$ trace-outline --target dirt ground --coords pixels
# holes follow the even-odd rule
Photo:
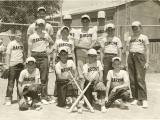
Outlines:
[[[100,112],[100,108],[98,105],[94,105],[95,113],[90,113],[90,111],[86,109],[84,109],[83,114],[78,114],[77,112],[69,113],[68,114],[68,109],[64,108],[60,108],[55,105],[57,104],[43,105],[42,104],[43,109],[39,111],[27,110],[29,111],[19,111],[18,106],[16,102],[16,87],[14,90],[13,102],[12,106],[7,106],[3,105],[5,97],[6,90],[7,84],[7,80],[0,79],[0,120],[52,120],[88,120],[93,119],[91,120],[114,119],[140,119],[140,120],[145,119],[160,119],[159,107],[160,105],[159,98],[160,100],[160,84],[159,77],[160,79],[160,75],[159,73],[157,74],[147,74],[146,77],[148,96],[148,101],[149,107],[148,109],[144,109],[139,105],[133,106],[128,103],[128,110],[123,110],[119,109],[119,106],[117,105],[112,106],[106,113],[102,113]],[[54,83],[55,77],[53,73],[51,73],[49,77],[50,81],[49,82],[49,94],[52,94],[53,90]]]

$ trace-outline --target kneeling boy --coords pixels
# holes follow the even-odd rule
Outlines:
[[[19,105],[19,109],[22,110],[28,110],[29,108],[37,110],[38,110],[42,109],[40,107],[36,105],[38,97],[38,95],[41,91],[39,82],[40,82],[40,74],[39,69],[36,68],[36,63],[35,65],[36,61],[35,58],[31,57],[28,57],[26,60],[26,69],[23,70],[20,74],[18,86],[19,91],[21,99],[20,98]],[[31,105],[28,104],[28,99],[26,98],[30,97],[32,101]]]
[[[105,100],[106,102],[105,107],[108,108],[109,108],[114,101],[118,99],[121,99],[120,103],[120,108],[125,108],[125,107],[124,103],[128,101],[130,95],[128,91],[127,91],[129,88],[129,77],[126,71],[122,70],[121,69],[121,58],[119,57],[115,57],[113,58],[112,59],[112,65],[114,69],[109,71],[107,77],[106,94]]]

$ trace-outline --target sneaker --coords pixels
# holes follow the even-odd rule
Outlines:
[[[142,101],[143,105],[142,107],[144,108],[148,108],[148,104],[146,100],[144,100]]]
[[[82,114],[82,109],[80,107],[78,110],[78,114]]]
[[[8,101],[4,104],[7,106],[11,106],[11,101]]]
[[[136,100],[135,100],[130,104],[132,105],[136,105],[138,101]]]
[[[50,104],[44,99],[41,100],[42,104],[46,105]]]
[[[116,104],[120,104],[120,101],[118,99],[113,102]]]
[[[42,107],[35,104],[32,104],[30,108],[30,110],[34,110],[38,111],[42,109]]]
[[[107,108],[106,110],[105,106],[101,106],[101,112],[103,113],[107,112]]]
[[[124,104],[121,100],[120,105],[120,109],[125,109],[126,108],[125,103]]]

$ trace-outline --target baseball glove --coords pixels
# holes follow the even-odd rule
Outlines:
[[[8,79],[9,75],[9,69],[8,69],[4,70],[4,71],[1,76],[1,78],[6,79]]]
[[[24,97],[20,99],[22,100],[19,101],[19,110],[24,111],[24,110],[28,110],[29,108],[29,106],[27,102]]]
[[[23,94],[24,95],[25,95],[29,92],[34,92],[41,93],[41,84],[31,84],[28,88]]]

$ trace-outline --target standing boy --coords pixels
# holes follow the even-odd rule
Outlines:
[[[126,71],[122,70],[121,69],[121,58],[119,57],[113,57],[112,60],[112,65],[114,69],[113,70],[109,70],[108,74],[107,75],[107,80],[106,91],[106,95],[105,99],[106,101],[106,105],[105,103],[106,108],[109,108],[115,100],[120,99],[121,99],[120,102],[120,108],[125,108],[125,104],[124,103],[128,101],[130,93],[129,95],[129,92],[127,91],[129,88],[129,77]]]
[[[147,36],[142,34],[141,33],[141,28],[142,30],[141,24],[139,21],[135,21],[132,23],[132,27],[133,35],[129,37],[127,41],[126,42],[126,47],[127,45],[126,52],[126,65],[128,68],[129,75],[131,83],[131,85],[130,83],[133,98],[133,102],[130,104],[134,105],[137,104],[138,101],[142,101],[143,103],[143,108],[148,108],[147,97],[147,92],[145,79],[146,71],[149,67],[149,41]]]
[[[15,36],[13,41],[9,42],[8,47],[7,45],[6,58],[6,63],[7,61],[6,69],[9,69],[9,74],[11,75],[9,75],[7,88],[6,95],[6,101],[5,105],[10,106],[11,104],[12,97],[13,93],[13,90],[15,81],[16,79],[16,86],[18,85],[18,81],[20,73],[23,69],[24,67],[23,62],[24,64],[24,48],[22,42],[22,32],[19,30],[15,30]],[[19,95],[18,88],[17,86],[17,99],[19,99]]]
[[[122,44],[120,39],[114,35],[115,29],[115,28],[114,24],[110,23],[109,22],[106,26],[106,30],[108,34],[108,36],[102,40],[101,45],[102,49],[101,47],[101,60],[100,58],[102,65],[104,65],[103,79],[105,86],[107,82],[106,80],[106,77],[108,73],[109,70],[113,69],[112,66],[112,58],[116,56],[119,56],[121,59],[121,54]]]

